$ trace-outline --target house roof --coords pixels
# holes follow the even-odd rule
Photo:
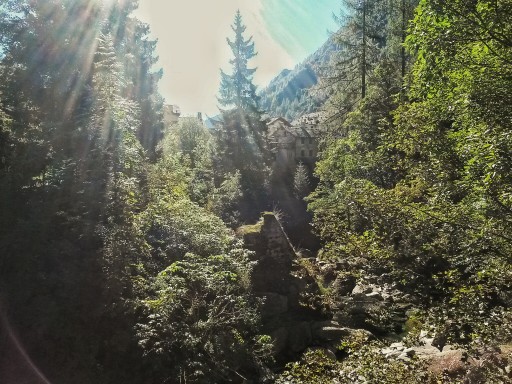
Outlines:
[[[282,122],[281,128],[290,133],[292,136],[300,138],[312,138],[316,137],[321,136],[323,130],[319,127],[319,123],[323,121],[323,117],[319,113],[315,113],[306,115],[296,120],[291,124],[285,119],[281,117],[273,118],[268,121],[267,125],[271,125],[274,123],[279,121]],[[274,130],[269,134],[273,135],[277,132]]]
[[[278,121],[282,122],[283,124],[287,126],[291,126],[291,123],[289,121],[282,117],[274,117],[276,118],[272,118],[268,121],[267,125],[270,125]]]
[[[294,136],[303,138],[317,137],[319,132],[319,130],[315,127],[302,125],[300,126],[292,126],[289,130]]]
[[[326,118],[325,113],[319,112],[316,112],[304,115],[303,115],[298,118],[292,122],[292,125],[311,125],[315,126],[323,122],[327,119]]]
[[[220,124],[222,124],[221,115],[217,115],[213,117],[210,117],[208,115],[204,121],[205,126],[209,129],[213,129],[217,127]]]

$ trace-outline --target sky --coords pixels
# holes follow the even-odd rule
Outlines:
[[[139,0],[139,8],[135,13],[138,18],[150,25],[152,37],[158,39],[157,52],[159,59],[158,67],[163,68],[164,75],[160,83],[160,92],[166,98],[166,103],[179,105],[183,114],[195,114],[199,112],[212,116],[218,113],[216,97],[220,82],[220,68],[230,74],[229,61],[232,55],[226,40],[227,36],[232,39],[234,35],[231,29],[236,11],[239,9],[246,27],[245,38],[252,36],[258,55],[249,62],[249,66],[257,69],[254,78],[254,83],[260,89],[266,86],[270,80],[285,68],[291,69],[325,42],[328,36],[328,31],[336,30],[336,24],[331,14],[339,12],[340,0]]]

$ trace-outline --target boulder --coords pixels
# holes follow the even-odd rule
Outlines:
[[[338,296],[344,296],[348,295],[353,291],[356,286],[356,277],[352,275],[342,274],[344,275],[338,275],[334,281],[332,285],[332,291]]]
[[[312,333],[311,328],[309,322],[300,322],[292,326],[288,327],[288,342],[287,342],[289,350],[296,353],[304,351],[312,342]]]
[[[384,299],[380,292],[373,291],[373,292],[366,294],[366,298],[369,299],[374,299],[379,301],[383,301]]]
[[[258,295],[264,299],[263,304],[261,312],[263,317],[267,318],[285,313],[288,309],[288,300],[287,296],[282,295],[272,292],[265,292]]]
[[[274,352],[278,355],[286,351],[287,347],[288,335],[288,329],[284,327],[283,327],[273,330],[270,335],[273,341],[273,346]]]
[[[321,322],[313,322],[311,325],[312,334],[314,339],[320,342],[334,341],[342,339],[344,337],[348,336],[352,333],[352,329],[341,327],[337,322],[331,321],[323,321]]]
[[[353,296],[354,295],[359,294],[367,294],[372,292],[373,291],[371,287],[364,285],[360,284],[356,284],[352,291]]]

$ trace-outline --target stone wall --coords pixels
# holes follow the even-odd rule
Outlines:
[[[252,285],[255,292],[260,293],[272,293],[275,298],[275,294],[287,296],[290,290],[290,286],[292,263],[296,256],[293,248],[281,225],[273,213],[264,213],[259,227],[251,226],[251,230],[243,234],[245,243],[248,248],[255,252],[253,258],[257,263],[253,271],[252,278]],[[283,302],[286,300],[282,299],[279,301]]]
[[[340,327],[338,323],[327,320],[323,315],[301,303],[301,296],[306,292],[311,293],[311,287],[317,288],[316,281],[303,270],[297,273],[302,267],[296,261],[298,257],[279,221],[273,213],[265,213],[259,223],[241,228],[239,233],[243,234],[246,246],[254,252],[253,259],[256,263],[252,276],[252,286],[255,294],[264,300],[261,311],[266,333],[271,335],[274,341],[276,355],[278,359],[287,360],[295,358],[308,347],[335,343],[341,336],[346,335],[347,330]]]

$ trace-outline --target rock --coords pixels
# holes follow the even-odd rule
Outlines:
[[[405,361],[409,361],[410,359],[410,357],[405,353],[400,353],[402,354],[398,355],[397,359],[400,360]]]
[[[390,348],[397,350],[404,350],[405,348],[405,346],[400,342],[395,342],[397,343],[392,343],[390,346]]]
[[[301,352],[307,348],[312,342],[312,333],[311,328],[309,322],[301,322],[288,328],[288,348],[293,352]]]
[[[385,355],[386,358],[392,358],[397,357],[402,354],[402,352],[391,348],[383,348],[381,351],[382,354]]]
[[[463,355],[461,350],[451,350],[453,351],[438,352],[433,355],[427,356],[422,356],[418,354],[418,357],[427,361],[428,361],[428,369],[435,374],[442,374],[455,375],[462,372],[466,369],[462,360]]]
[[[372,292],[372,290],[370,287],[363,285],[358,284],[353,288],[352,293],[353,295],[360,294],[367,294]]]
[[[366,299],[366,294],[362,293],[355,293],[353,292],[351,297],[352,301],[352,302],[357,303],[364,303]]]
[[[339,323],[335,321],[331,320],[326,320],[324,321],[315,321],[311,322],[311,328],[313,331],[314,332],[315,330],[320,328],[326,326],[340,327]]]
[[[353,330],[346,328],[340,327],[338,323],[331,321],[326,321],[324,322],[313,322],[311,326],[312,331],[313,339],[320,341],[330,341],[339,340],[342,338],[351,334]]]
[[[315,334],[315,335],[318,339],[328,341],[336,340],[340,339],[345,336],[347,336],[351,333],[344,328],[332,327],[321,327]]]
[[[273,347],[275,354],[280,354],[286,350],[287,346],[288,336],[288,330],[284,326],[273,331],[270,335],[273,341],[274,349]]]
[[[400,342],[395,342],[397,343],[392,343],[389,347],[381,349],[381,353],[385,355],[387,358],[391,357],[396,358],[402,360],[408,360],[414,356],[417,352],[412,348],[407,348]]]
[[[414,350],[416,355],[420,358],[428,358],[432,356],[438,355],[440,353],[438,349],[435,347],[431,345],[424,345],[422,346],[417,346],[413,347]]]
[[[431,337],[421,337],[421,335],[420,334],[419,342],[423,345],[430,347],[434,347],[432,346],[433,338]]]
[[[381,293],[373,291],[373,292],[366,294],[366,298],[375,299],[379,301],[383,301],[384,299]]]
[[[261,297],[263,297],[264,301],[262,308],[262,317],[270,317],[282,314],[288,311],[288,299],[286,296],[271,292],[265,292],[260,294]]]
[[[257,224],[250,226],[245,226],[239,229],[239,233],[242,232],[246,238],[249,233],[248,248],[255,252],[251,258],[257,262],[254,267],[251,277],[251,283],[254,291],[259,293],[270,292],[278,293],[283,295],[287,294],[287,289],[289,285],[290,274],[293,262],[296,257],[295,251],[281,225],[273,213],[264,213],[262,219]]]
[[[353,291],[356,286],[356,277],[352,275],[348,275],[344,274],[345,275],[338,275],[334,281],[331,288],[333,292],[340,296],[344,296],[348,295]]]

